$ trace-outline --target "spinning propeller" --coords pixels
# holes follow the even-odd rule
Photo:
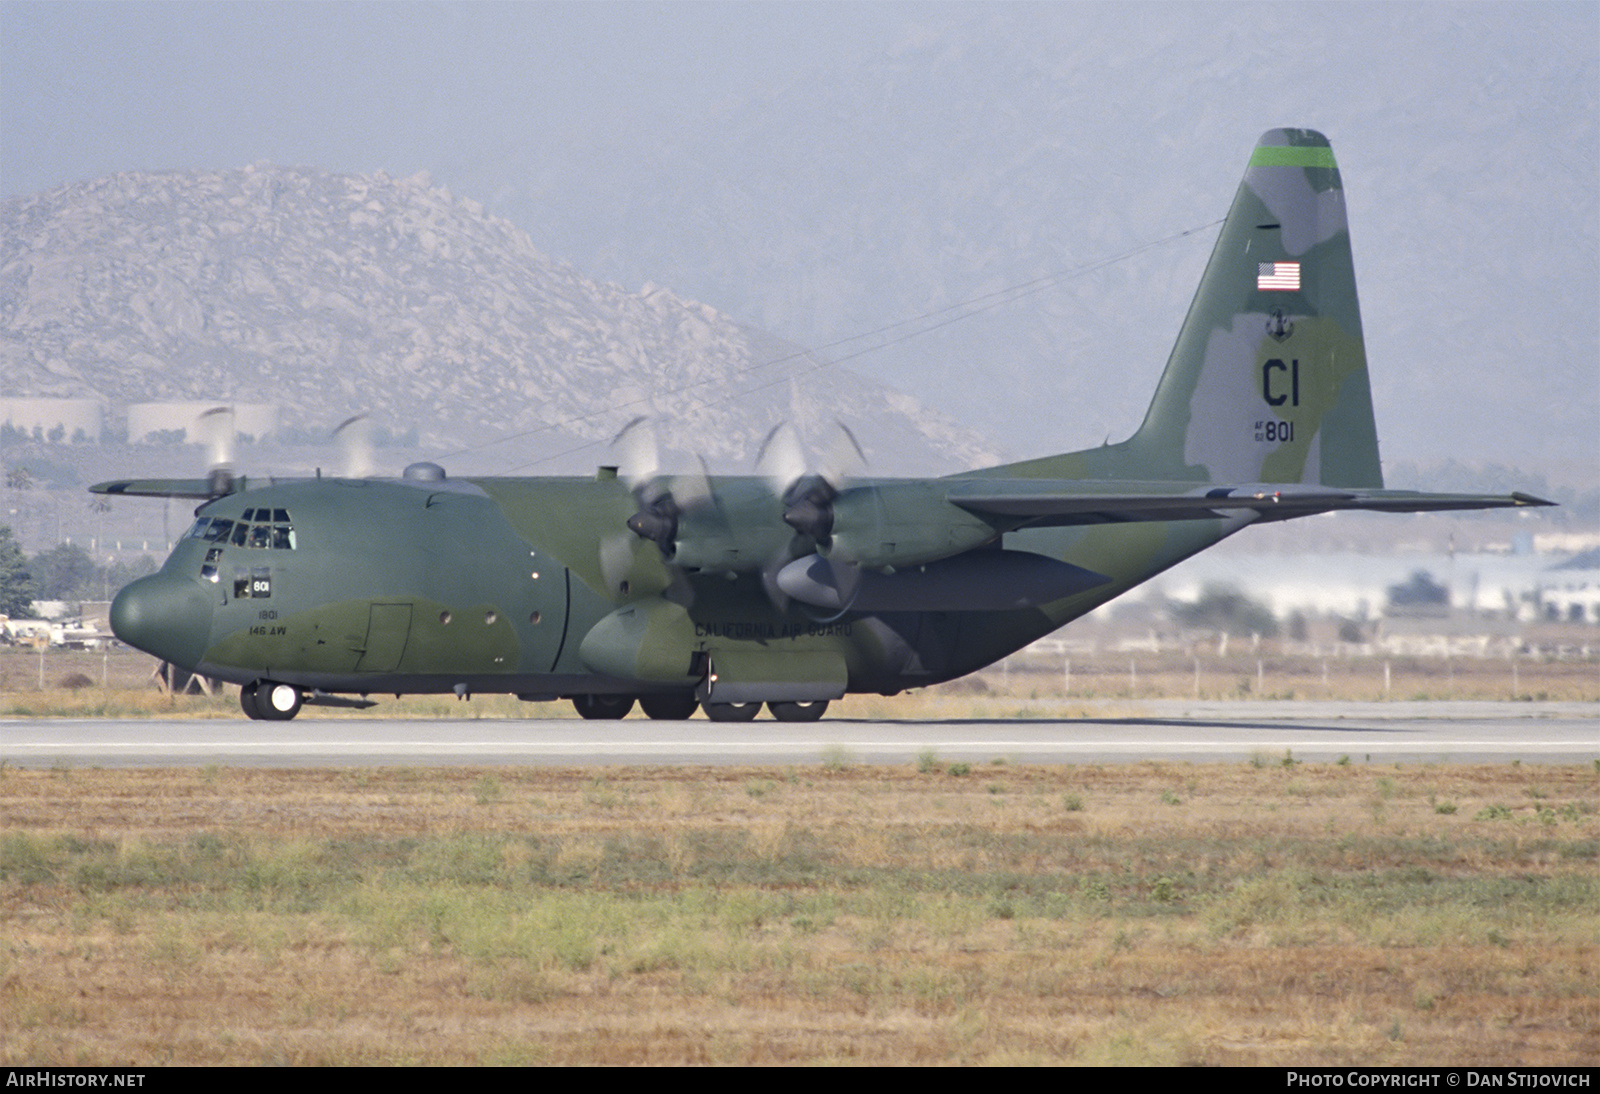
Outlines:
[[[232,407],[218,406],[204,412],[198,418],[196,424],[197,432],[208,453],[207,463],[208,469],[206,480],[212,498],[220,497],[234,492],[238,479],[234,464],[234,448],[236,440],[235,415]]]
[[[769,433],[758,455],[757,466],[782,502],[783,521],[801,535],[809,538],[824,551],[831,546],[835,515],[834,504],[848,480],[865,466],[865,456],[854,434],[841,422],[835,422],[833,434],[820,466],[815,471],[808,467],[795,429],[783,422]]]
[[[608,586],[618,596],[630,591],[629,575],[637,564],[633,549],[638,539],[653,542],[663,562],[672,565],[678,553],[680,532],[684,519],[715,510],[716,504],[703,463],[699,472],[669,476],[661,473],[659,449],[654,430],[648,419],[641,416],[630,421],[611,442],[617,454],[618,477],[627,485],[635,500],[636,510],[625,522],[632,537],[622,531],[603,538],[599,548],[601,570]],[[672,588],[680,599],[688,597],[688,586],[679,568],[672,566]]]
[[[629,534],[618,531],[600,542],[599,560],[606,583],[616,596],[638,591],[639,559],[633,552],[640,539],[653,543],[670,573],[674,589],[688,590],[687,572],[758,573],[769,598],[779,611],[787,610],[790,597],[778,586],[777,573],[790,563],[832,546],[836,501],[865,463],[860,444],[845,426],[838,424],[821,460],[811,463],[794,428],[784,422],[766,436],[756,458],[757,480],[731,479],[714,489],[702,461],[698,472],[668,476],[661,471],[658,445],[650,421],[641,417],[629,422],[614,438],[619,477],[633,494],[635,508],[625,523]]]
[[[335,428],[332,435],[340,453],[341,461],[341,478],[363,478],[371,476],[375,469],[373,454],[373,433],[370,420],[366,414],[357,414],[346,419]]]
[[[703,462],[699,472],[668,477],[660,472],[659,451],[654,431],[647,417],[637,417],[626,425],[612,443],[619,453],[618,476],[628,485],[636,500],[637,510],[625,524],[638,537],[655,543],[665,560],[672,561],[676,555],[681,519],[714,507],[715,503]]]

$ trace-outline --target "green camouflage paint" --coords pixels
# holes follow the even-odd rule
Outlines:
[[[678,509],[670,526],[644,509],[672,480],[627,484],[605,467],[593,478],[445,480],[440,472],[397,481],[324,479],[262,486],[243,478],[104,482],[96,493],[207,498],[201,524],[175,548],[160,574],[130,584],[111,607],[118,636],[171,662],[244,685],[247,698],[263,682],[350,692],[500,691],[573,697],[592,716],[597,695],[625,698],[667,696],[666,717],[690,695],[717,703],[813,703],[851,690],[892,692],[961,675],[994,662],[1250,524],[1342,509],[1421,511],[1548,504],[1533,498],[1384,491],[1340,172],[1325,138],[1310,129],[1272,129],[1256,147],[1141,427],[1126,441],[936,480],[856,480],[825,496],[827,523],[760,477],[709,479],[703,503]],[[221,521],[252,534],[292,519],[297,545],[268,551],[221,535]],[[854,611],[855,574],[867,574],[892,610]],[[779,571],[793,563],[818,584],[781,584]],[[247,699],[251,717],[276,716]]]

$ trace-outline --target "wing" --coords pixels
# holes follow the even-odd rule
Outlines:
[[[90,493],[126,496],[202,499],[214,498],[243,488],[243,479],[230,480],[226,485],[209,478],[192,478],[188,479],[158,479],[116,480],[99,483],[89,487]]]

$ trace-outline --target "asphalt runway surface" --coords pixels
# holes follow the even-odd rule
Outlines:
[[[1303,761],[1493,763],[1590,763],[1600,760],[1600,703],[1391,702],[1387,703],[1165,701],[1105,704],[1106,714],[1068,719],[899,721],[832,718],[811,724],[786,724],[764,719],[749,723],[559,720],[318,719],[313,707],[288,724],[239,720],[0,719],[0,762],[29,767],[261,766],[266,767],[693,765],[905,764],[931,752],[944,761],[1035,763],[1226,762],[1292,758]]]

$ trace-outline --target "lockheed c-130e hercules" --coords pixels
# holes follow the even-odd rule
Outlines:
[[[889,694],[958,677],[991,664],[1248,525],[1341,510],[1405,512],[1547,505],[1536,497],[1397,492],[1383,486],[1341,179],[1328,140],[1309,129],[1272,129],[1259,140],[1142,426],[1126,441],[932,480],[846,477],[838,466],[807,470],[784,437],[769,441],[764,474],[741,477],[659,474],[643,428],[626,431],[633,467],[601,468],[596,477],[452,479],[435,464],[413,464],[399,479],[320,478],[260,483],[218,468],[209,479],[110,481],[91,488],[98,494],[207,498],[159,573],[133,582],[115,598],[110,618],[117,637],[178,667],[241,685],[241,704],[250,718],[292,719],[305,703],[355,704],[375,693],[513,693],[525,699],[570,698],[585,717],[622,718],[637,702],[651,718],[753,719],[763,704],[782,721],[820,718],[829,701],[854,691]]]

